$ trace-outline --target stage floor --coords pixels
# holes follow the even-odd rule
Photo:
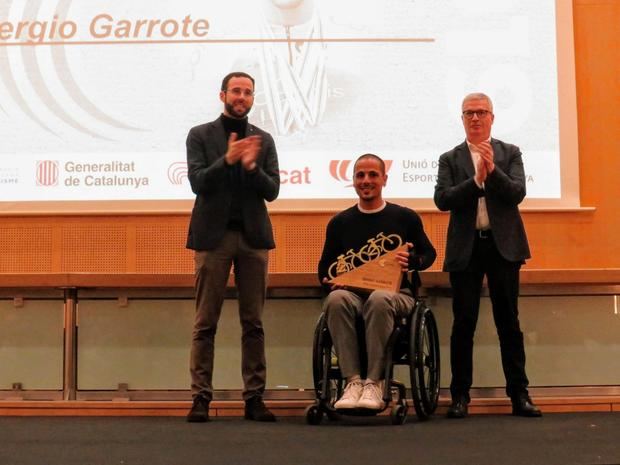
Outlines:
[[[533,419],[513,417],[509,415],[475,415],[463,420],[449,420],[441,416],[434,416],[430,421],[420,422],[413,418],[401,426],[391,426],[388,417],[355,418],[309,426],[302,417],[286,417],[273,424],[262,424],[238,418],[219,417],[205,424],[188,424],[180,417],[0,417],[0,465],[194,465],[198,464],[237,465],[389,464],[458,465],[550,465],[613,465],[620,465],[620,412],[607,413],[556,413]]]

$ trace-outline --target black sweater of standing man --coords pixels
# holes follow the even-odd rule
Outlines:
[[[242,176],[241,171],[242,170],[240,161],[232,165],[228,165],[228,174],[230,178],[230,182],[232,187],[232,195],[230,217],[228,225],[228,229],[243,231],[243,227],[241,195],[242,182],[241,181]],[[247,118],[238,119],[229,117],[222,113],[221,120],[228,139],[232,133],[237,133],[237,141],[245,138],[247,130],[248,122]]]

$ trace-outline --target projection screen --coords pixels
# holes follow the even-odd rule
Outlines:
[[[282,178],[281,193],[271,210],[296,211],[332,210],[350,205],[355,197],[351,184],[352,161],[363,153],[375,153],[387,160],[389,181],[384,195],[415,208],[431,208],[438,156],[465,140],[459,110],[464,94],[480,90],[493,98],[495,117],[493,136],[521,147],[527,176],[527,207],[579,208],[577,137],[571,1],[558,0],[385,0],[381,1],[339,0],[133,0],[129,2],[58,0],[0,0],[0,213],[43,212],[189,211],[194,197],[186,177],[185,138],[190,127],[218,118],[223,108],[218,94],[223,76],[234,69],[248,72],[256,78],[256,98],[249,121],[270,132],[276,140]]]

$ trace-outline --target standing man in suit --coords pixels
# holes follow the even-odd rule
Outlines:
[[[265,297],[268,262],[268,250],[275,247],[272,228],[264,201],[274,201],[278,195],[280,182],[276,149],[272,135],[248,123],[248,116],[254,102],[254,79],[246,73],[232,72],[223,79],[220,94],[224,107],[223,114],[214,121],[194,127],[189,132],[186,143],[189,181],[196,198],[190,221],[187,248],[195,250],[195,263],[196,313],[192,341],[190,368],[192,383],[193,405],[187,417],[188,422],[204,422],[209,420],[209,404],[213,396],[212,378],[214,355],[214,341],[231,267],[233,266],[238,293],[239,313],[242,329],[242,374],[244,386],[245,419],[261,421],[275,421],[275,417],[266,407],[262,399],[266,382],[266,367],[262,315]]]
[[[452,377],[450,388],[453,402],[448,410],[448,418],[463,418],[467,416],[473,366],[473,339],[478,317],[482,283],[486,274],[496,328],[499,336],[502,364],[506,382],[506,391],[512,402],[512,413],[519,416],[538,417],[542,414],[529,397],[527,387],[529,383],[525,370],[525,356],[523,338],[518,319],[519,273],[521,265],[531,256],[518,206],[527,194],[521,153],[517,146],[491,138],[491,129],[494,119],[493,106],[489,97],[481,93],[466,95],[462,103],[462,118],[467,140],[440,157],[434,202],[441,211],[451,211],[443,270],[449,272],[453,295],[453,323],[450,349]]]

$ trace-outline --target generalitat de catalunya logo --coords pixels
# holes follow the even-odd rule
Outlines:
[[[345,182],[350,183],[345,187],[351,187],[352,185],[353,172],[354,160],[331,160],[329,166],[329,171],[332,178],[339,182]],[[386,171],[386,175],[392,166],[393,160],[384,160]]]
[[[168,179],[172,185],[181,185],[184,180],[188,178],[188,170],[187,163],[179,161],[171,164],[168,168],[167,173]]]
[[[59,169],[59,162],[51,160],[38,160],[36,163],[36,184],[39,186],[49,187],[58,185]]]

